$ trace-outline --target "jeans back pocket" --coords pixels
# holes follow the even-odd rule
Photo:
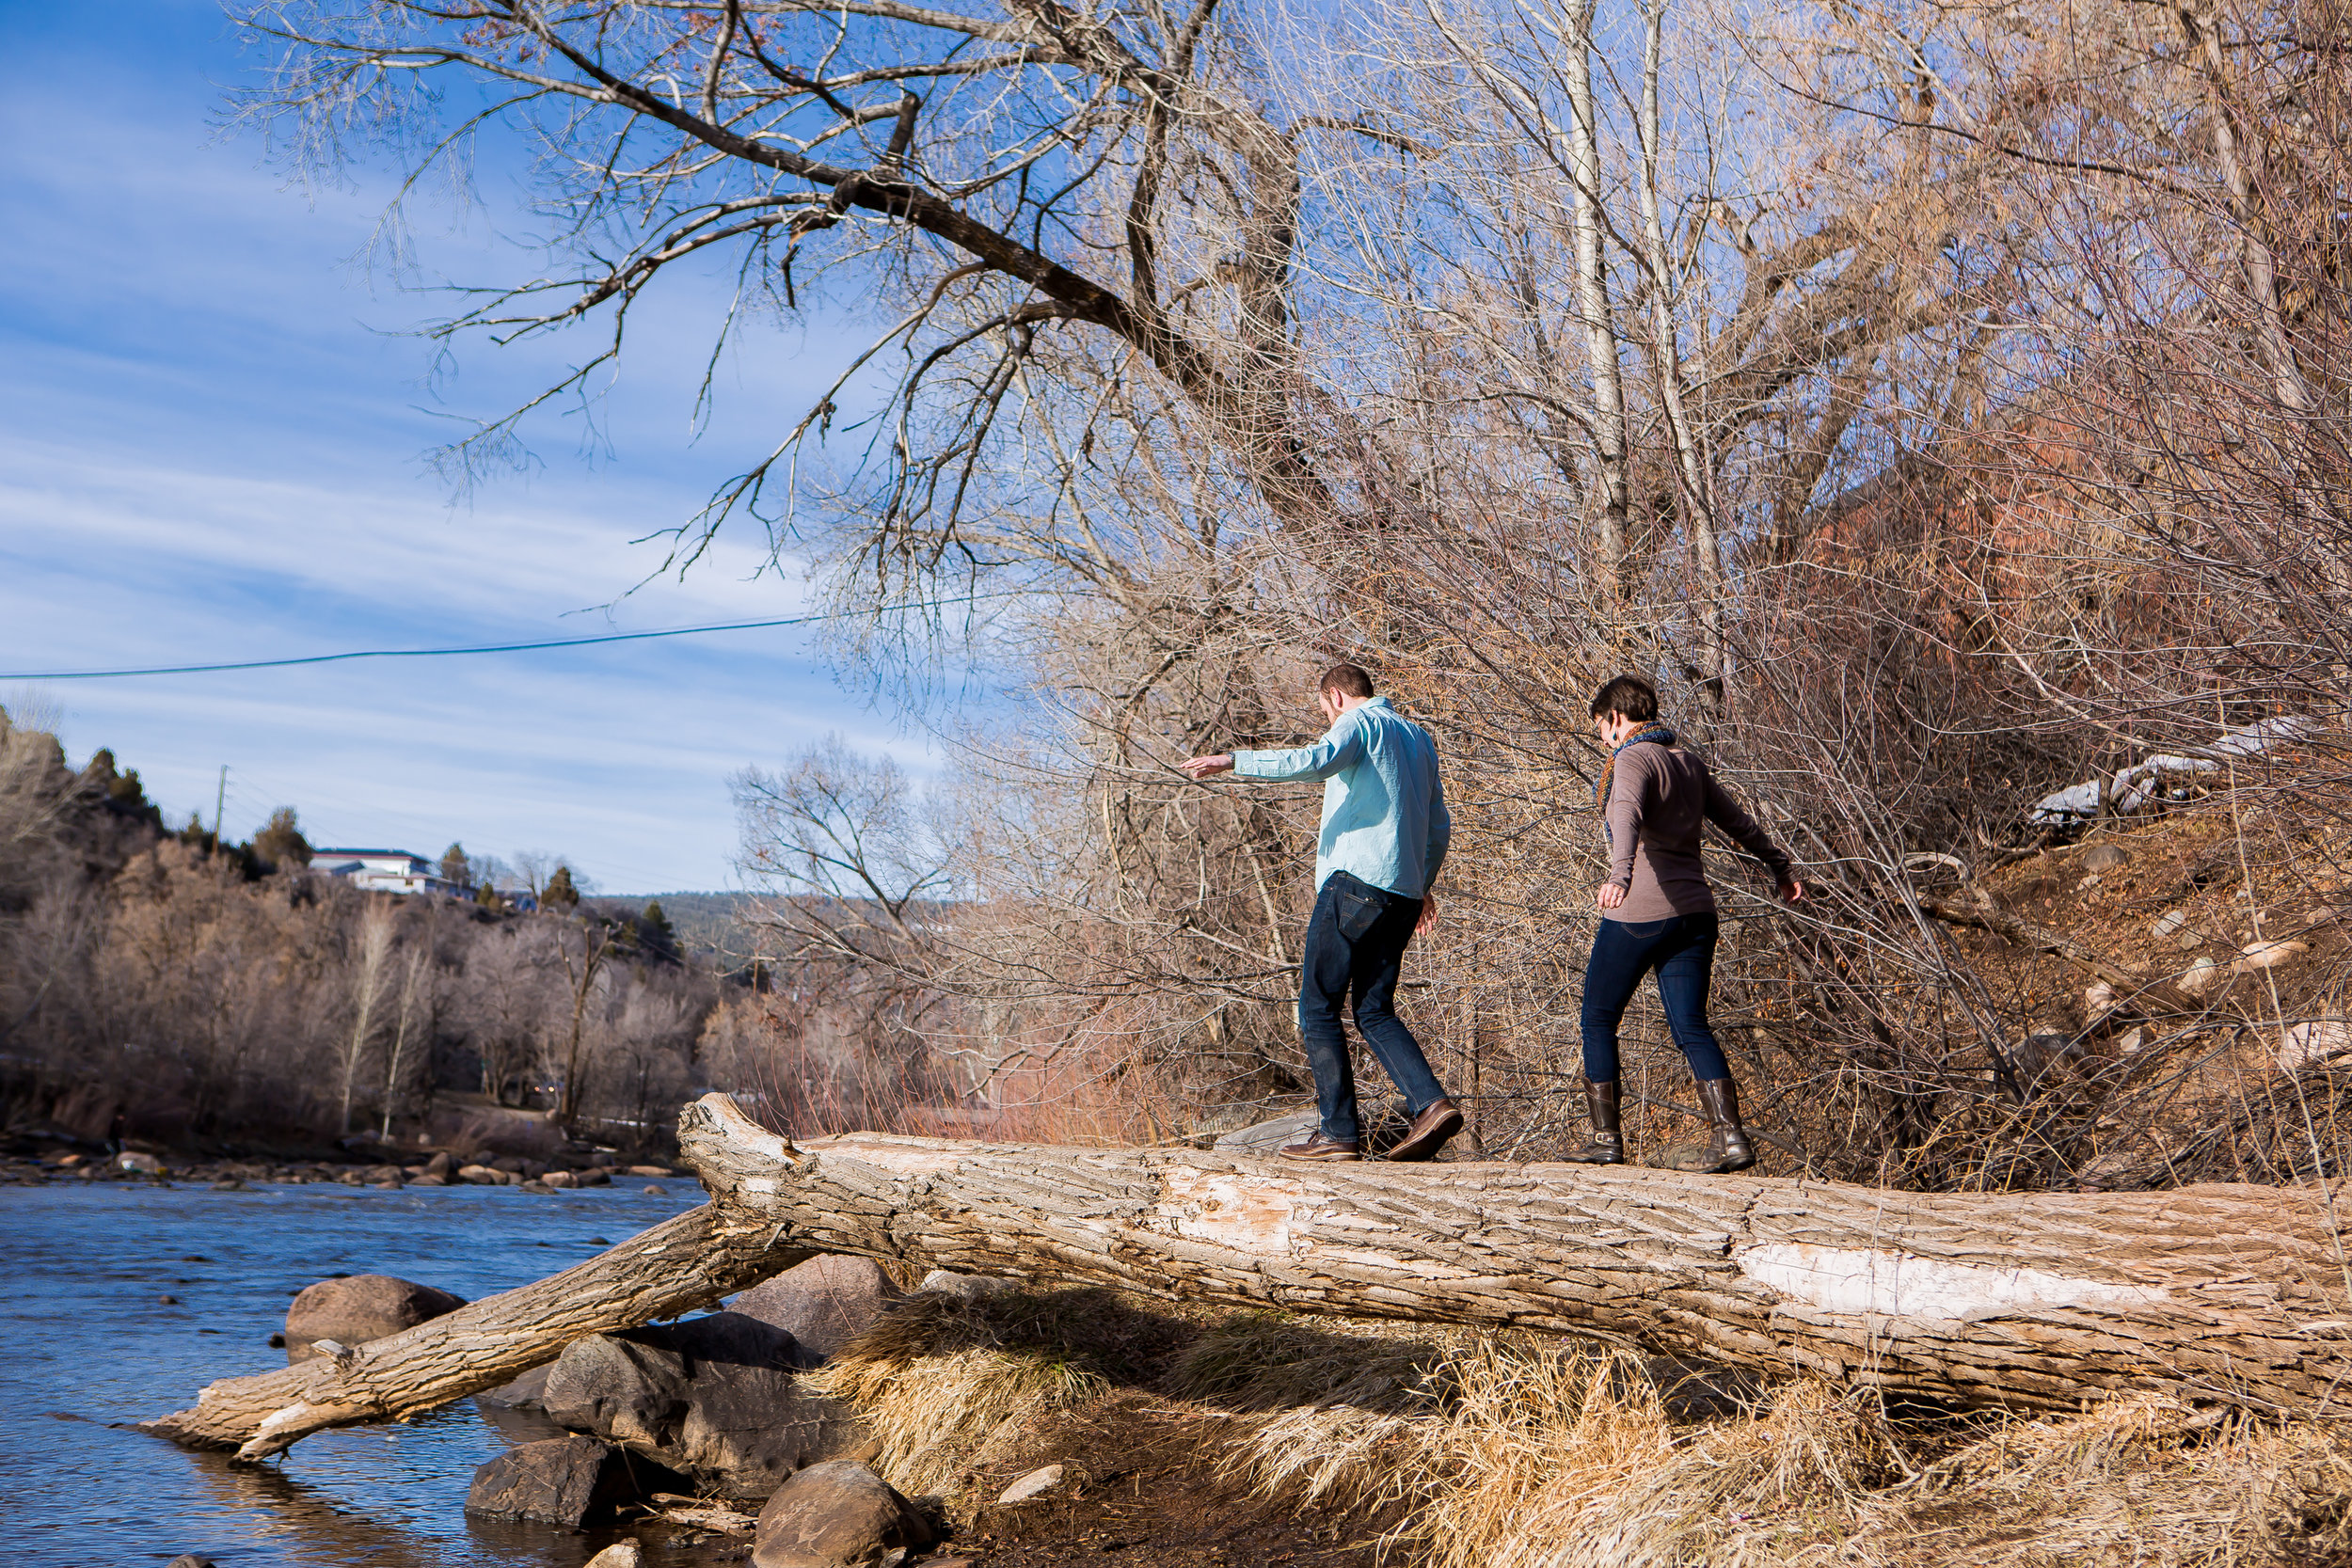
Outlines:
[[[1378,891],[1358,884],[1338,888],[1335,911],[1340,933],[1350,942],[1359,941],[1366,935],[1388,907],[1388,895]]]

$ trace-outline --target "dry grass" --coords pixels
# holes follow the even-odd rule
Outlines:
[[[986,1304],[967,1304],[936,1294],[917,1295],[881,1321],[810,1380],[814,1387],[857,1404],[882,1447],[876,1468],[902,1491],[917,1496],[951,1493],[987,1440],[1001,1429],[1015,1428],[1051,1411],[1076,1406],[1109,1389],[1105,1377],[1078,1359],[1008,1346]]]
[[[1261,1412],[1238,1439],[1246,1465],[1262,1491],[1343,1506],[1399,1509],[1391,1544],[1431,1568],[1645,1568],[1774,1561],[1724,1522],[1851,1500],[1882,1479],[1893,1449],[1862,1415],[1805,1386],[1789,1389],[1759,1414],[1687,1432],[1677,1430],[1643,1364],[1613,1352],[1510,1335],[1458,1333],[1401,1343],[1386,1335],[1330,1334],[1278,1320],[1242,1321],[1206,1336],[1177,1371],[1183,1392]]]
[[[1139,1310],[1104,1291],[962,1302],[913,1297],[818,1376],[824,1386],[862,1406],[884,1446],[881,1467],[902,1490],[954,1494],[983,1456],[1125,1384],[1237,1418],[1205,1422],[1204,1465],[1295,1507],[1376,1519],[1391,1560],[1422,1568],[2243,1568],[2352,1565],[2352,1438],[2325,1424],[2264,1422],[2146,1398],[2112,1402],[2070,1418],[1914,1421],[1898,1431],[1870,1399],[1800,1382],[1767,1391],[1751,1405],[1703,1420],[1674,1419],[1646,1364],[1626,1354],[1553,1338],[1412,1325],[1316,1323],[1272,1313],[1227,1313],[1198,1323]]]
[[[1965,1560],[2026,1568],[2203,1568],[2272,1563],[2337,1564],[2352,1560],[2352,1449],[2333,1428],[2312,1423],[2265,1423],[2143,1397],[2114,1402],[2074,1418],[2005,1424],[1924,1470],[1913,1483],[1870,1499],[1861,1512],[1851,1561],[1903,1567]]]
[[[1172,1320],[1138,1312],[1107,1291],[1083,1291],[1037,1295],[1017,1292],[970,1303],[935,1292],[910,1296],[886,1314],[810,1381],[817,1388],[857,1404],[882,1447],[876,1468],[910,1495],[953,1494],[983,1453],[1054,1413],[1075,1409],[1110,1391],[1117,1383],[1149,1379],[1187,1327]]]
[[[1899,1436],[1867,1397],[1836,1395],[1818,1384],[1789,1384],[1731,1418],[1677,1424],[1641,1362],[1615,1353],[1515,1335],[1322,1331],[1272,1317],[1234,1320],[1207,1334],[1178,1366],[1182,1392],[1254,1414],[1233,1439],[1249,1478],[1263,1492],[1303,1502],[1392,1511],[1389,1544],[1398,1560],[1433,1568],[1742,1568],[1806,1564],[1916,1568],[1962,1563],[2008,1568],[2236,1568],[2250,1564],[2352,1562],[2352,1444],[2326,1425],[2262,1423],[2148,1399],[2116,1402],[2070,1419],[1923,1428]]]

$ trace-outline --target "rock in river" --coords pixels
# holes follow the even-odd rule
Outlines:
[[[479,1404],[535,1411],[544,1411],[546,1386],[552,1369],[551,1363],[524,1371],[509,1382],[477,1393],[474,1397]]]
[[[767,1497],[801,1467],[866,1450],[870,1438],[850,1405],[803,1389],[796,1371],[813,1361],[787,1332],[738,1312],[722,1312],[678,1323],[582,1338],[566,1347],[548,1375],[542,1398],[548,1416],[564,1427],[611,1440],[691,1477],[704,1488],[733,1497]]]
[[[667,1471],[593,1438],[575,1435],[519,1445],[477,1467],[465,1506],[468,1513],[492,1518],[529,1520],[575,1528],[609,1520],[619,1505],[637,1500],[655,1490],[683,1484]]]
[[[435,1288],[384,1275],[359,1275],[320,1281],[304,1289],[294,1298],[287,1315],[285,1334],[290,1365],[314,1357],[314,1341],[330,1338],[350,1347],[403,1331],[467,1305],[465,1299]]]
[[[896,1548],[918,1549],[932,1544],[936,1532],[905,1497],[861,1464],[837,1460],[803,1470],[773,1494],[759,1514],[752,1568],[865,1568]]]
[[[473,1401],[482,1417],[513,1444],[565,1435],[565,1432],[547,1416],[544,1406],[544,1388],[553,1367],[551,1363],[523,1372],[510,1383],[476,1393]]]

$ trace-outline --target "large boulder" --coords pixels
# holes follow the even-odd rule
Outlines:
[[[822,1254],[769,1279],[736,1298],[730,1305],[732,1310],[788,1332],[804,1351],[828,1360],[871,1323],[899,1293],[877,1263],[861,1257]]]
[[[548,1417],[566,1429],[603,1437],[690,1476],[704,1489],[733,1497],[767,1497],[803,1465],[870,1451],[871,1439],[851,1406],[803,1388],[797,1372],[812,1361],[787,1332],[739,1312],[722,1312],[682,1323],[579,1339],[566,1347],[549,1373],[541,1398]]]
[[[900,1494],[863,1465],[846,1460],[817,1465],[795,1475],[771,1497],[758,1516],[752,1568],[868,1568],[896,1548],[920,1550],[937,1538],[928,1520]]]
[[[572,1435],[519,1445],[476,1468],[465,1507],[468,1513],[494,1519],[527,1520],[577,1528],[610,1521],[619,1505],[640,1500],[654,1491],[681,1486],[684,1481],[663,1469],[590,1437]]]
[[[466,1299],[435,1288],[384,1275],[360,1275],[320,1281],[302,1290],[290,1304],[284,1333],[290,1365],[319,1354],[312,1347],[318,1339],[332,1339],[348,1348],[408,1329],[467,1305]]]

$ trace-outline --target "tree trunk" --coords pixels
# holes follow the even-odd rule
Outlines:
[[[780,1236],[772,1221],[709,1204],[672,1219],[569,1270],[532,1284],[489,1297],[399,1334],[265,1374],[218,1380],[204,1387],[195,1407],[143,1423],[142,1429],[194,1447],[236,1449],[239,1460],[262,1459],[320,1430],[389,1418],[403,1419],[492,1386],[552,1359],[572,1340],[681,1315],[802,1261],[811,1254]]]
[[[1597,0],[1580,0],[1567,13],[1569,27],[1563,64],[1570,105],[1569,140],[1573,179],[1569,194],[1579,309],[1593,384],[1592,438],[1599,474],[1602,503],[1597,579],[1602,603],[1614,613],[1629,594],[1633,572],[1629,557],[1629,437],[1618,343],[1609,298],[1597,110],[1592,73],[1592,25]]]
[[[1519,1327],[1589,1335],[1671,1354],[1979,1406],[2072,1409],[2090,1395],[2145,1389],[2275,1413],[2330,1412],[2352,1373],[2352,1298],[2328,1190],[2218,1185],[2127,1195],[1918,1195],[1795,1180],[1693,1177],[1631,1168],[1467,1164],[1304,1165],[1180,1148],[1049,1149],[860,1133],[795,1145],[755,1127],[723,1095],[687,1107],[681,1147],[721,1204],[756,1215],[794,1245],[1050,1284],[1104,1284],[1164,1296],[1315,1313]]]

